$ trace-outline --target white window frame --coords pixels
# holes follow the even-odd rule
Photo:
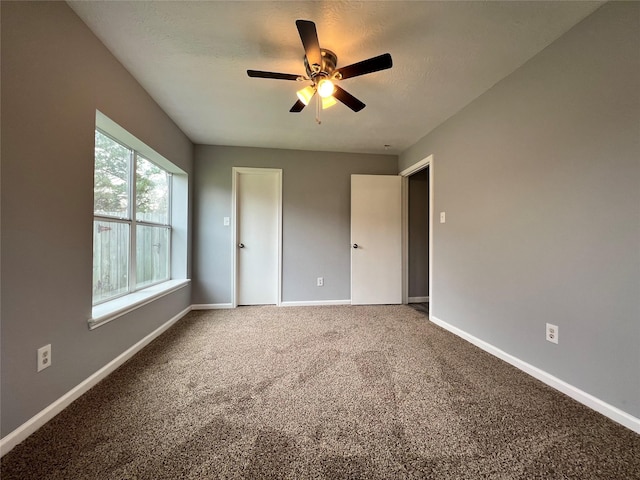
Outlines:
[[[134,148],[124,143],[96,126],[96,131],[129,150],[129,178],[127,218],[93,214],[94,221],[103,221],[121,223],[129,225],[129,252],[128,291],[122,293],[94,303],[94,307],[138,291],[171,280],[171,240],[172,234],[171,217],[172,192],[173,174],[140,153]],[[162,170],[169,176],[168,189],[168,224],[137,220],[136,200],[137,166],[139,156],[155,165]],[[169,261],[167,278],[145,285],[139,289],[137,285],[137,225],[165,228],[169,231]]]
[[[99,220],[128,223],[130,231],[129,236],[129,279],[128,292],[93,304],[93,285],[91,290],[92,294],[92,315],[89,321],[89,328],[93,329],[103,324],[111,321],[153,301],[188,285],[190,281],[187,277],[187,242],[186,238],[188,218],[188,181],[187,174],[171,162],[139,140],[99,111],[96,111],[96,130],[133,152],[130,164],[128,219],[93,214],[92,222]],[[165,224],[136,220],[135,203],[135,187],[136,165],[138,155],[170,174],[169,186],[168,223]],[[135,258],[136,254],[136,225],[144,225],[169,229],[169,252],[168,279],[137,287]],[[174,197],[176,181],[179,181],[178,198]],[[174,232],[179,231],[179,241],[174,242]],[[174,215],[176,206],[180,213],[179,218]]]
[[[133,205],[132,222],[131,227],[133,232],[131,236],[131,244],[130,248],[135,249],[130,251],[130,259],[137,259],[137,251],[136,247],[137,235],[137,225],[164,228],[169,231],[168,240],[169,257],[168,260],[168,274],[166,279],[147,284],[142,287],[137,287],[137,262],[130,262],[130,276],[133,285],[130,285],[130,293],[168,281],[172,277],[171,266],[171,246],[173,233],[172,224],[172,204],[173,182],[173,174],[146,157],[142,155],[137,151],[133,149],[134,155],[132,167],[134,171],[133,175],[134,183],[132,187],[133,191]],[[138,156],[146,160],[155,165],[162,170],[169,176],[168,189],[168,215],[166,224],[137,220],[136,213],[137,215],[135,198],[136,192],[135,183],[137,168]]]

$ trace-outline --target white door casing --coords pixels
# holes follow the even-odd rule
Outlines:
[[[281,199],[282,171],[278,169],[270,169],[233,167],[233,217],[234,221],[233,236],[233,306],[248,305],[280,304],[281,296]]]
[[[435,176],[434,169],[434,155],[429,156],[403,170],[399,174],[402,178],[403,191],[402,216],[403,224],[402,228],[403,234],[403,258],[402,262],[403,266],[403,303],[408,303],[408,259],[408,200],[408,184],[409,176],[425,168],[429,168],[429,247],[429,281],[429,318],[431,318],[431,312],[433,312],[433,256],[434,218],[434,180]]]
[[[351,175],[351,304],[402,304],[402,200],[401,177],[393,175]]]

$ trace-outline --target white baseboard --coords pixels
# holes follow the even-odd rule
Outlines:
[[[283,307],[298,306],[310,306],[333,305],[350,305],[352,300],[348,299],[346,300],[330,300],[308,301],[284,301],[279,304]],[[218,304],[194,304],[191,306],[192,310],[200,310],[223,309],[229,309],[233,308],[233,303],[220,303]]]
[[[190,311],[192,307],[188,307],[182,311],[142,339],[96,372],[13,431],[0,440],[0,457],[3,456],[53,418],[73,402],[131,358],[139,351],[183,317]]]
[[[430,320],[436,324],[487,352],[501,359],[557,390],[567,395],[575,400],[639,434],[640,434],[640,419],[633,416],[556,377],[522,360],[517,358],[490,344],[466,332],[431,315]]]
[[[280,306],[284,307],[299,306],[312,306],[335,305],[350,305],[352,300],[348,300],[330,300],[308,301],[293,301],[281,302]]]
[[[192,310],[202,310],[223,309],[229,309],[233,308],[233,304],[231,303],[221,303],[217,304],[193,304],[191,307]]]
[[[162,333],[192,310],[232,308],[232,304],[201,304],[188,307],[173,317],[64,395],[0,440],[0,458],[7,453],[54,417],[74,401],[114,371]],[[483,350],[503,360],[566,395],[639,434],[640,434],[640,419],[633,416],[571,385],[544,371],[517,358],[488,343],[473,336],[454,326],[431,315],[430,320],[445,329],[477,346]],[[281,302],[282,306],[351,305],[351,300],[331,300],[327,301],[307,301]]]
[[[417,297],[408,297],[408,303],[422,303],[429,302],[430,297],[428,296],[419,296]]]

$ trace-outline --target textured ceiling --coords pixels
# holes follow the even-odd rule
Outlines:
[[[352,152],[385,153],[385,143],[391,146],[386,153],[400,153],[528,60],[604,2],[557,1],[551,2],[496,1],[492,2],[314,1],[260,2],[69,1],[74,10],[194,143]],[[315,108],[307,108],[298,114],[289,113],[300,84],[289,81],[249,78],[246,69],[303,74],[303,49],[295,24],[296,18],[315,21],[321,47],[335,51],[340,67],[388,52],[392,55],[394,66],[388,70],[345,80],[340,85],[368,106],[357,114],[340,104],[321,112],[322,125],[315,124]]]

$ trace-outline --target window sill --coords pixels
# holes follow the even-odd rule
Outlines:
[[[92,312],[92,317],[89,321],[89,329],[92,330],[119,317],[131,312],[163,296],[167,295],[184,287],[190,283],[190,279],[181,279],[177,280],[171,280],[118,298],[93,307]]]

